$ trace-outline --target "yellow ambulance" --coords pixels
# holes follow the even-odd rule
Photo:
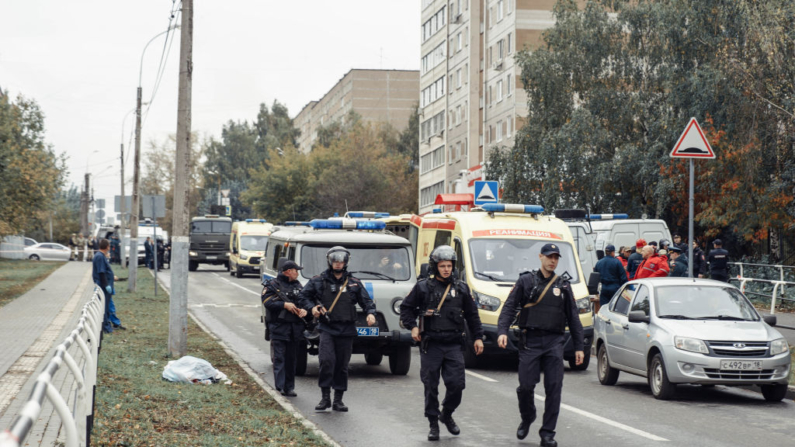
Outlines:
[[[244,221],[238,221],[233,223],[229,242],[229,269],[230,275],[240,278],[246,273],[250,273],[259,274],[260,266],[260,261],[264,255],[267,244],[273,225],[264,219],[247,219]]]
[[[420,228],[415,249],[419,277],[432,250],[439,245],[450,245],[455,249],[457,256],[456,275],[468,285],[477,304],[485,333],[484,347],[487,354],[517,354],[517,337],[510,330],[508,350],[497,347],[497,324],[502,306],[521,273],[538,269],[540,265],[539,252],[543,245],[554,241],[560,248],[561,256],[556,272],[559,276],[568,275],[584,330],[585,358],[582,365],[575,365],[573,344],[567,330],[564,357],[573,369],[585,370],[589,362],[593,337],[593,318],[588,287],[577,254],[571,233],[565,222],[553,216],[545,215],[543,207],[535,205],[522,205],[494,203],[473,208],[467,212],[436,212],[417,217],[410,222]],[[478,361],[472,349],[472,344],[468,342],[464,357],[468,367],[476,365]]]

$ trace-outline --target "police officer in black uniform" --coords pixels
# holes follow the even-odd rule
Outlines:
[[[534,403],[534,389],[543,370],[546,396],[543,424],[539,432],[542,447],[557,447],[554,437],[560,407],[563,376],[563,352],[566,339],[564,333],[567,325],[574,343],[576,365],[582,364],[584,359],[583,344],[583,330],[569,281],[556,275],[554,271],[560,258],[560,252],[557,244],[545,244],[539,255],[541,266],[539,270],[522,274],[507,298],[498,321],[498,346],[506,349],[508,342],[508,331],[519,311],[519,386],[517,390],[521,420],[516,434],[518,439],[524,439],[529,432],[530,425],[536,418],[536,409]]]
[[[320,364],[318,382],[322,392],[322,399],[314,410],[323,411],[331,407],[336,411],[348,411],[342,400],[344,392],[347,390],[348,366],[352,352],[353,339],[357,336],[356,323],[357,319],[356,302],[367,315],[366,320],[369,327],[376,324],[376,307],[361,281],[346,271],[351,253],[342,246],[334,246],[326,254],[328,269],[310,280],[302,291],[299,297],[300,306],[309,311],[319,320],[318,329],[320,333],[319,352],[318,356]],[[335,389],[333,405],[330,396],[330,388]]]
[[[302,318],[307,315],[307,311],[297,306],[296,302],[302,289],[301,283],[297,279],[299,270],[304,268],[292,261],[286,261],[282,265],[276,278],[272,279],[266,283],[262,293],[262,302],[266,309],[266,316],[273,353],[273,366],[274,380],[276,388],[282,395],[292,397],[297,395],[294,390],[297,355],[299,343],[305,343],[303,332],[305,328]]]
[[[670,257],[669,264],[670,268],[668,277],[688,277],[688,261],[687,256],[683,254],[681,248],[674,246],[670,248]]]
[[[480,355],[483,350],[483,331],[477,308],[466,284],[454,278],[453,272],[457,258],[454,249],[446,244],[432,250],[429,260],[429,269],[433,277],[419,281],[400,305],[401,322],[405,328],[410,329],[414,340],[421,343],[421,377],[425,392],[425,415],[430,421],[428,440],[439,440],[439,421],[445,424],[451,434],[458,435],[461,431],[451,416],[460,404],[465,386],[465,368],[463,350],[467,342],[466,329],[467,323],[473,338],[475,355]],[[440,373],[447,390],[439,413],[438,388]],[[419,316],[422,327],[418,326]]]
[[[707,260],[709,266],[710,276],[711,279],[725,282],[728,282],[728,252],[722,248],[722,241],[716,238],[713,242],[714,249],[709,252]]]

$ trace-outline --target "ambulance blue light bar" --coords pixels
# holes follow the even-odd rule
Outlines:
[[[543,206],[537,205],[509,204],[495,203],[489,203],[481,206],[482,209],[490,213],[497,212],[513,213],[536,214],[542,214],[544,210]]]
[[[623,219],[629,219],[628,214],[591,214],[588,216],[590,220],[602,220]]]
[[[249,222],[256,222],[264,223],[268,222],[264,219],[247,219],[244,221]]]
[[[309,226],[311,222],[303,221],[288,221],[284,222],[283,226]]]
[[[352,218],[383,218],[390,217],[390,214],[385,212],[347,212],[345,217]]]
[[[432,213],[436,214],[437,213],[441,213],[444,211],[440,208],[434,208],[432,211]]]
[[[343,229],[372,230],[382,230],[386,227],[386,223],[382,221],[348,219],[345,218],[341,219],[317,219],[313,220],[308,224],[315,229]]]

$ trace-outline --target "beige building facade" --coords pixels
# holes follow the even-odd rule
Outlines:
[[[352,69],[318,101],[312,101],[305,106],[294,119],[294,126],[302,132],[298,140],[298,148],[304,153],[309,153],[317,137],[317,130],[334,122],[343,122],[347,114],[352,110],[361,116],[364,121],[389,123],[399,131],[405,129],[412,112],[416,109],[419,84],[419,72],[415,70],[386,70]]]
[[[490,150],[503,146],[512,146],[516,131],[527,114],[527,98],[520,80],[520,67],[514,62],[517,50],[538,48],[541,44],[543,31],[554,25],[553,7],[556,0],[421,0],[420,135],[419,213],[431,212],[438,193],[474,193],[474,181],[486,179],[487,173],[483,166]]]

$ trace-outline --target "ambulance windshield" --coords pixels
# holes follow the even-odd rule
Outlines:
[[[475,278],[486,281],[505,282],[515,282],[522,272],[538,269],[541,265],[539,257],[540,249],[550,240],[481,238],[469,240],[472,270]],[[580,281],[574,253],[571,244],[563,242],[557,244],[561,253],[561,257],[555,272],[559,275],[568,274],[571,283],[576,283]]]

